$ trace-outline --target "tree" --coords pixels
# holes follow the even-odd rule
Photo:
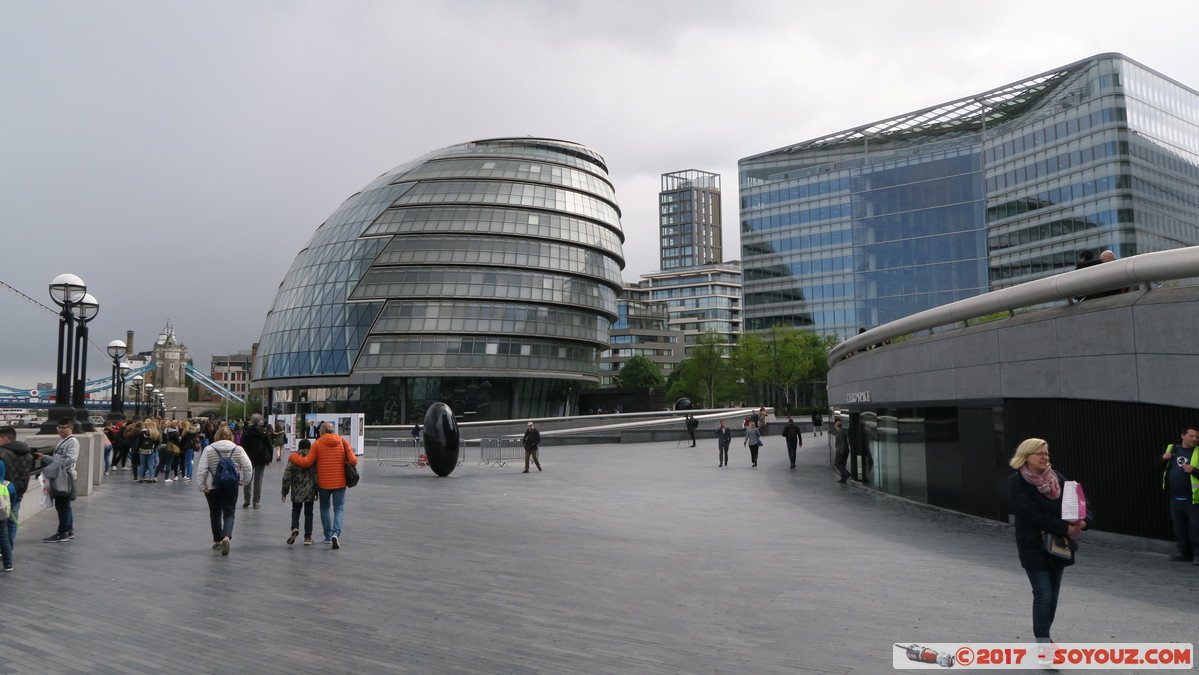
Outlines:
[[[740,336],[738,343],[730,351],[730,361],[736,377],[740,379],[746,390],[748,399],[761,395],[760,387],[768,367],[767,358],[767,346],[766,341],[761,335],[754,333],[748,333]]]
[[[726,369],[724,354],[724,348],[720,336],[714,332],[710,331],[698,338],[696,346],[692,350],[688,374],[694,378],[700,392],[704,407],[710,408],[714,407],[714,398],[716,394],[717,384]]]
[[[617,378],[618,386],[632,388],[657,387],[663,386],[665,379],[657,365],[644,356],[637,355],[630,358],[620,370]]]
[[[696,345],[692,349],[691,356],[674,369],[667,381],[667,399],[674,400],[683,397],[690,398],[706,407],[714,407],[716,401],[739,397],[741,386],[735,377],[731,377],[728,361],[724,358],[725,348],[719,335],[712,331],[699,337]]]

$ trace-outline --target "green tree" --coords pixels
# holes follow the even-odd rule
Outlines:
[[[667,380],[667,398],[672,401],[685,396],[705,407],[715,407],[716,401],[739,397],[740,383],[731,375],[728,360],[724,358],[725,348],[719,335],[711,331],[699,337],[696,345],[692,348],[691,356],[676,367]]]
[[[710,331],[698,338],[696,345],[692,349],[688,374],[693,377],[703,405],[708,408],[713,408],[718,384],[727,369],[724,357],[724,348],[721,337],[714,332]]]
[[[764,348],[765,366],[762,380],[771,388],[771,402],[778,404],[781,400],[783,411],[791,410],[798,395],[798,385],[809,378],[814,368],[812,360],[813,355],[803,349],[799,331],[794,328],[775,324],[771,329]]]
[[[744,387],[747,399],[751,399],[761,395],[761,389],[769,366],[766,341],[760,334],[748,333],[740,336],[738,343],[730,351],[730,364],[735,372],[733,376],[740,380]],[[756,405],[756,401],[746,400],[749,404]]]
[[[637,355],[630,358],[620,370],[617,379],[619,386],[633,388],[656,387],[662,386],[665,380],[659,367],[645,356]]]

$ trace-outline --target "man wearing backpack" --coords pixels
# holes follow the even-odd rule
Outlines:
[[[222,555],[228,555],[233,531],[239,487],[251,480],[253,473],[252,464],[244,449],[233,442],[233,434],[228,426],[223,426],[215,432],[215,442],[203,449],[197,465],[201,489],[208,503],[213,541],[213,550],[220,550]]]
[[[340,538],[344,515],[344,507],[347,484],[345,478],[345,464],[357,465],[356,454],[345,440],[334,432],[333,423],[325,421],[319,425],[319,437],[312,445],[308,454],[291,453],[289,459],[292,463],[304,468],[316,465],[319,494],[321,523],[324,533],[324,543],[330,544],[333,549],[340,549]]]
[[[0,430],[0,462],[5,465],[8,478],[12,484],[11,507],[11,517],[5,528],[0,528],[0,537],[7,537],[10,552],[15,545],[15,539],[18,528],[19,513],[23,495],[27,489],[31,473],[40,455],[25,443],[16,439],[16,429],[11,426],[2,426]],[[11,553],[7,560],[6,569],[11,569]]]

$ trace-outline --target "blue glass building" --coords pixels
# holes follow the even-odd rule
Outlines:
[[[462,419],[496,419],[557,415],[570,413],[579,386],[598,381],[598,353],[607,348],[624,264],[619,210],[603,157],[583,145],[549,139],[513,138],[478,141],[441,149],[387,172],[348,199],[318,228],[286,274],[264,326],[254,366],[254,388],[272,388],[275,401],[290,412],[365,412],[367,424],[411,424],[435,401],[447,402]]]
[[[955,300],[1073,269],[1080,251],[1111,249],[1118,257],[1199,244],[1199,93],[1119,54],[1102,54],[996,89],[742,159],[739,163],[745,329],[762,330],[778,323],[841,337]]]

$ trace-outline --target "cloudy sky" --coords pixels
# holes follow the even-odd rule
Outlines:
[[[318,225],[348,197],[381,173],[436,148],[482,138],[531,135],[573,140],[605,155],[623,212],[627,281],[657,269],[656,203],[661,173],[696,168],[723,175],[726,259],[738,258],[736,161],[743,157],[997,87],[1103,52],[1118,51],[1189,86],[1199,88],[1199,62],[1193,49],[1199,2],[1011,1],[1004,3],[769,0],[524,0],[211,0],[203,2],[148,0],[0,0],[0,205],[4,237],[0,281],[49,306],[48,282],[64,271],[81,275],[102,305],[91,334],[100,347],[134,329],[143,349],[169,319],[202,369],[212,355],[247,349],[257,340],[281,277]],[[0,286],[0,384],[23,387],[54,379],[56,326],[52,313]],[[106,362],[93,352],[91,376],[107,374]]]

